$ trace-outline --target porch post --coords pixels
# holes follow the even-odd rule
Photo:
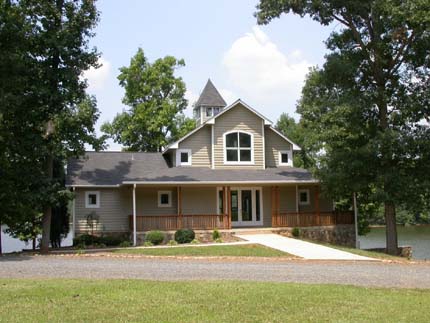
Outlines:
[[[227,191],[226,186],[223,186],[222,189],[222,193],[223,199],[222,197],[223,207],[222,212],[223,228],[225,229],[228,225],[228,219],[227,202]],[[219,198],[217,195],[217,199]]]
[[[136,246],[137,244],[137,236],[136,231],[137,233],[136,222],[137,222],[136,219],[136,184],[134,184],[133,187],[133,245]]]
[[[228,215],[227,217],[228,229],[231,229],[231,200],[230,187],[227,187],[227,212],[228,210],[227,215]]]
[[[317,220],[317,225],[320,225],[320,214],[319,197],[319,186],[316,186],[315,189],[315,204]]]
[[[278,227],[277,226],[279,225],[278,221],[280,208],[279,205],[279,187],[275,186],[272,186],[271,190],[272,212],[272,226]]]
[[[295,187],[296,193],[296,220],[297,226],[300,226],[300,222],[299,209],[299,197],[298,190],[298,186],[296,183]]]
[[[75,231],[76,227],[75,222],[76,212],[75,214],[76,204],[76,195],[75,195],[72,201],[72,234],[72,238],[75,238],[76,234]],[[72,192],[74,193],[76,192],[75,187],[72,187]]]
[[[177,210],[179,221],[179,228],[182,228],[182,188],[183,187],[179,186],[177,188]]]

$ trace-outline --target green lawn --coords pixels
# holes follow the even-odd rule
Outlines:
[[[294,257],[293,255],[257,244],[249,244],[245,245],[237,245],[215,246],[189,246],[179,247],[157,248],[140,248],[120,249],[112,252],[116,253],[141,254],[142,255],[171,256],[227,256],[250,257]]]
[[[166,322],[286,322],[290,321],[309,322],[430,322],[430,311],[425,310],[430,302],[430,290],[379,289],[334,285],[318,285],[275,283],[237,282],[157,282],[137,280],[12,280],[0,279],[0,321],[5,322]]]

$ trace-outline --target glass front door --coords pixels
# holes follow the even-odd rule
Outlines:
[[[261,225],[262,223],[261,196],[262,198],[261,189],[259,188],[232,188],[230,192],[231,204],[231,220],[233,226],[250,226]]]

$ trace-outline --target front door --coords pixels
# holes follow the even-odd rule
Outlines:
[[[230,192],[231,204],[231,218],[232,226],[255,226],[262,225],[262,211],[261,207],[262,205],[261,200],[262,196],[260,188],[232,188]]]

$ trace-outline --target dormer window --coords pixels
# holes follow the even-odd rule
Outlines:
[[[237,131],[239,132],[231,132],[224,135],[224,162],[227,164],[253,164],[253,138],[252,134],[247,133]]]
[[[288,150],[286,151],[279,151],[278,161],[278,165],[281,166],[293,166],[292,153],[292,151]]]
[[[191,150],[189,149],[179,149],[177,150],[176,161],[176,165],[179,166],[191,166],[192,164],[192,157]]]

